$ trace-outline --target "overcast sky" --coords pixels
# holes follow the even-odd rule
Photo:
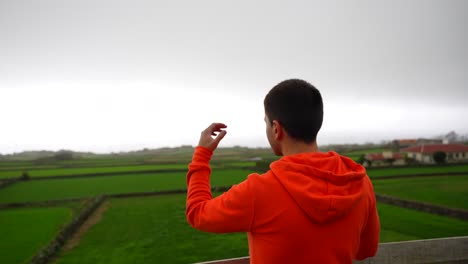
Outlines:
[[[221,146],[268,146],[265,133],[263,97],[275,85],[286,78],[302,78],[316,86],[323,93],[325,113],[324,123],[318,139],[318,144],[375,142],[397,138],[430,137],[453,131],[468,134],[468,1],[439,0],[355,1],[189,1],[43,0],[39,1],[0,0],[0,153],[45,149],[54,150],[63,149],[102,152],[197,144],[200,132],[213,121],[228,124],[228,133]]]

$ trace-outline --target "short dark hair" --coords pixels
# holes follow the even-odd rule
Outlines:
[[[281,82],[271,89],[264,99],[265,112],[272,125],[274,120],[278,121],[292,138],[303,141],[306,143],[311,143],[315,141],[318,133],[322,125],[323,119],[323,102],[319,90],[309,83],[300,79],[290,79]]]

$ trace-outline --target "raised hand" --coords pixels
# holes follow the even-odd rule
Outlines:
[[[228,127],[225,124],[221,123],[213,123],[202,132],[200,137],[199,144],[197,145],[205,147],[211,150],[212,151],[216,150],[217,147],[219,143],[223,138],[226,134],[227,132],[223,129]]]

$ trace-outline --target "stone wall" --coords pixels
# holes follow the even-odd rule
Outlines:
[[[468,211],[461,209],[453,208],[437,205],[416,201],[406,200],[391,196],[379,194],[376,194],[377,201],[383,203],[397,206],[410,209],[416,210],[438,215],[452,217],[468,221]]]
[[[62,229],[52,242],[48,243],[50,244],[33,257],[30,263],[33,264],[44,264],[49,262],[51,258],[55,256],[65,243],[78,229],[95,210],[100,206],[105,199],[105,196],[101,196],[91,199],[83,210],[67,225]]]

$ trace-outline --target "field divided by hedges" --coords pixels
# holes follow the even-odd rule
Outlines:
[[[86,233],[80,245],[69,252],[63,252],[58,263],[143,263],[154,260],[169,263],[187,263],[248,255],[246,234],[214,235],[199,232],[190,228],[185,219],[185,195],[168,195],[163,196],[111,199],[111,206],[100,223]],[[0,203],[30,202],[93,196],[104,194],[132,193],[186,189],[186,174],[182,172],[157,173],[116,175],[111,177],[99,177],[22,181],[0,190]],[[11,259],[30,258],[38,248],[46,244],[53,237],[59,226],[69,219],[64,212],[71,212],[70,207],[55,207],[8,209],[0,210],[0,236],[3,241],[12,241],[11,245],[0,241],[0,252],[12,251],[4,257],[0,256],[0,263],[14,263]],[[424,213],[379,203],[378,208],[382,225],[381,242],[468,235],[468,222]],[[373,181],[376,192],[403,198],[459,208],[468,209],[468,174],[464,176],[441,176],[377,180]],[[131,170],[136,172],[150,169],[187,168],[187,164],[168,164],[164,165],[146,165],[79,168],[39,169],[30,177],[43,176],[72,175],[105,172],[115,172]],[[404,175],[413,175],[429,173],[468,172],[468,167],[466,165],[369,169],[368,174],[374,179],[381,176]],[[243,169],[220,169],[225,166],[232,167],[249,167],[253,162],[233,162],[229,165],[221,163],[215,165],[211,181],[212,186],[229,186],[243,181],[251,171]],[[20,239],[30,239],[28,234],[33,234],[31,239],[41,237],[40,242],[28,242],[32,246],[23,250],[14,250],[11,246],[22,245]],[[33,210],[20,216],[6,214],[15,210]],[[26,222],[41,218],[48,219],[49,226],[40,226],[41,220],[33,223]],[[23,223],[31,228],[21,230],[15,223]],[[4,176],[12,171],[0,170],[0,177]],[[5,230],[2,226],[12,226],[11,231]],[[55,212],[58,208],[63,208],[62,214]]]
[[[248,247],[245,233],[227,234],[222,235],[205,233],[192,229],[188,224],[185,217],[185,195],[169,195],[167,196],[140,198],[112,199],[109,207],[98,224],[92,228],[86,233],[77,247],[68,252],[61,253],[57,263],[175,263],[190,263],[209,260],[243,256],[248,255]]]
[[[468,175],[468,164],[463,164],[461,165],[456,165],[434,166],[407,167],[376,168],[367,169],[367,173],[371,178],[375,177],[376,178],[382,176],[413,175],[424,174],[431,174],[456,173],[462,173],[466,172]]]
[[[465,209],[468,210],[468,172],[466,176],[445,176],[423,177],[413,178],[391,179],[373,182],[374,189],[376,193],[398,197],[403,199],[412,200],[435,204],[449,207]]]
[[[58,176],[81,175],[105,173],[139,172],[165,170],[163,171],[172,170],[188,170],[188,163],[174,163],[172,164],[168,164],[134,165],[130,166],[117,164],[112,166],[88,167],[69,167],[65,168],[61,167],[52,167],[48,166],[40,167],[32,167],[19,169],[17,168],[11,170],[5,169],[0,169],[0,179],[7,179],[22,176],[23,172],[27,172],[28,176],[32,178],[37,177],[51,177]],[[240,168],[255,167],[255,162],[227,162],[225,163],[220,163],[212,164],[211,168]]]
[[[86,233],[77,247],[68,252],[61,252],[58,263],[62,264],[81,263],[151,263],[157,261],[163,263],[190,263],[217,259],[230,258],[248,255],[246,235],[242,233],[221,235],[204,233],[193,229],[187,224],[185,217],[185,195],[169,195],[165,196],[138,198],[112,199],[110,205],[100,222]],[[468,222],[458,220],[400,208],[382,204],[377,204],[382,225],[381,242],[387,242],[453,236],[468,235]]]
[[[27,170],[29,177],[51,177],[56,176],[77,175],[81,175],[99,173],[127,172],[138,171],[158,170],[179,169],[187,169],[189,165],[185,164],[160,164],[156,165],[148,165],[126,166],[120,166],[98,167],[61,168],[49,169],[43,169]],[[22,175],[22,171],[0,171],[0,178],[5,178],[18,177]]]
[[[96,177],[84,178],[62,179],[55,179],[35,181],[23,181],[12,185],[0,190],[0,203],[6,203],[36,201],[95,196],[101,194],[113,194],[122,193],[145,192],[182,189],[186,189],[186,174],[181,172],[176,173],[162,173],[130,175],[121,175],[109,177]],[[211,186],[230,186],[244,180],[251,171],[236,169],[230,170],[213,170],[211,181]]]

